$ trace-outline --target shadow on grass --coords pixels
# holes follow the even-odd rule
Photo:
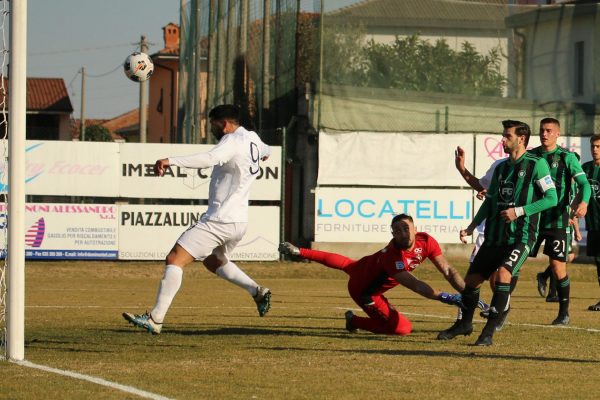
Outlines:
[[[85,341],[77,342],[73,340],[69,341],[61,340],[47,340],[33,339],[25,342],[25,349],[39,349],[60,351],[64,352],[83,353],[112,353],[113,351],[107,349],[103,350],[90,349],[90,343]],[[73,347],[75,345],[86,346],[81,348]]]
[[[379,350],[375,349],[371,350],[351,349],[324,349],[320,350],[313,348],[285,347],[256,347],[257,350],[286,351],[304,351],[309,352],[320,351],[357,354],[373,354],[399,356],[411,356],[442,357],[463,358],[470,359],[477,358],[484,359],[488,358],[495,359],[510,360],[514,361],[519,360],[547,362],[560,362],[571,363],[594,364],[599,364],[600,361],[592,360],[568,358],[550,357],[543,357],[519,355],[501,354],[491,354],[486,352],[478,353],[463,353],[450,351],[428,350],[405,350],[401,349],[389,350]]]
[[[168,328],[164,328],[160,336],[164,337],[169,335],[192,336],[276,336],[299,337],[314,337],[334,339],[358,339],[372,341],[389,341],[397,338],[393,336],[379,335],[357,335],[348,333],[342,328],[337,328],[301,326],[290,326],[264,327],[242,326],[235,325],[225,326],[220,325],[211,327],[182,329],[175,326]],[[136,331],[147,336],[148,333],[140,329]],[[124,330],[115,330],[115,332],[124,332]],[[126,332],[131,333],[131,331]]]

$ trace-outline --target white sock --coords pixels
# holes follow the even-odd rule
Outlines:
[[[173,299],[181,286],[183,271],[181,267],[172,264],[170,265],[166,265],[163,277],[160,283],[155,306],[151,311],[151,315],[153,320],[158,323],[162,323]]]
[[[237,265],[230,261],[227,262],[227,263],[220,267],[216,269],[215,273],[220,277],[248,291],[249,294],[254,297],[257,293],[258,284],[254,281],[240,269]]]

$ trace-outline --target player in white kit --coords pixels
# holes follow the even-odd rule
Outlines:
[[[240,126],[240,109],[233,105],[221,105],[212,109],[209,114],[211,130],[218,142],[209,152],[157,160],[154,167],[157,176],[162,176],[166,168],[173,166],[195,169],[213,167],[209,188],[208,209],[196,224],[183,232],[166,258],[164,274],[159,286],[156,302],[151,311],[138,315],[126,312],[122,316],[132,324],[154,334],[161,333],[163,320],[173,299],[181,286],[184,267],[195,260],[202,260],[206,268],[222,278],[245,289],[254,298],[260,317],[264,316],[269,310],[271,294],[270,290],[259,285],[229,259],[230,254],[245,234],[248,222],[249,191],[260,170],[259,163],[267,159],[270,154],[270,147],[262,142],[256,133]]]

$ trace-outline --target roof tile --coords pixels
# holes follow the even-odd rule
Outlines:
[[[26,85],[27,94],[26,103],[26,107],[27,111],[50,111],[72,113],[73,109],[63,78],[27,78]],[[10,94],[8,92],[9,88],[8,79],[4,78],[3,84],[7,93],[7,107],[9,107]],[[0,101],[2,98],[2,94],[0,91]]]

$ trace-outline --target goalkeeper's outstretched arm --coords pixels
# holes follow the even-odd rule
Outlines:
[[[465,284],[463,279],[457,270],[450,265],[443,255],[439,255],[431,259],[433,263],[436,267],[442,274],[447,281],[451,284],[453,288],[459,292],[463,291],[465,287]]]

